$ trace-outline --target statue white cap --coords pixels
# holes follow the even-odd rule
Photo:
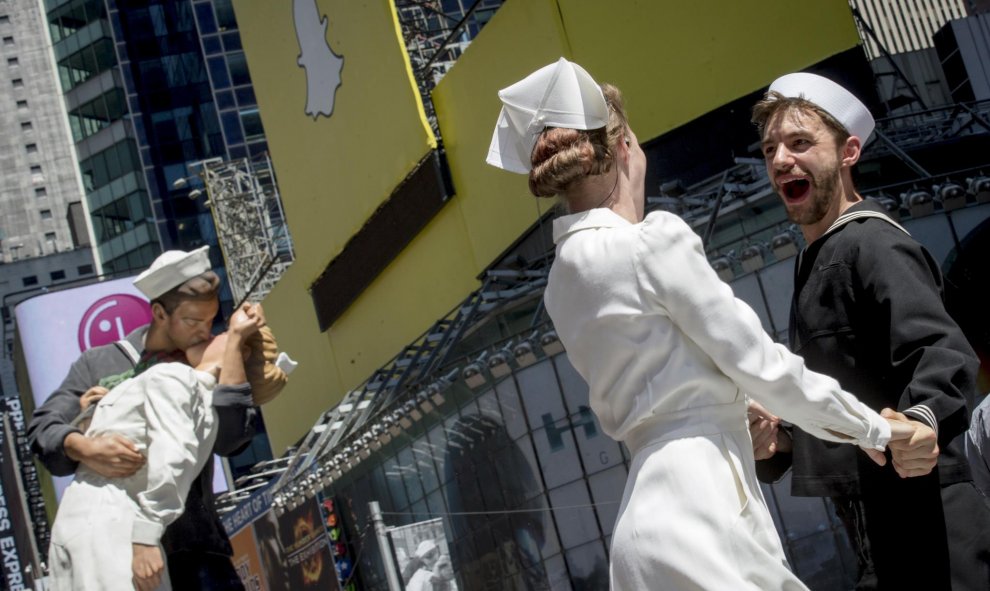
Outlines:
[[[608,107],[601,88],[581,66],[560,58],[557,62],[541,68],[520,81],[499,91],[498,95],[503,104],[492,139],[487,159],[489,164],[511,172],[526,174],[531,170],[531,156],[538,135],[547,127],[556,127],[585,130],[602,128],[608,124]]]
[[[431,551],[437,548],[436,543],[432,539],[428,539],[420,542],[415,551],[415,556],[422,558]]]
[[[790,98],[802,98],[811,102],[827,112],[846,128],[850,135],[859,137],[863,145],[867,142],[875,127],[875,121],[867,107],[856,97],[842,86],[827,78],[809,73],[799,72],[785,75],[777,79],[770,85],[769,90]]]
[[[176,250],[166,251],[153,261],[150,267],[139,275],[132,283],[150,300],[154,300],[172,289],[181,285],[188,280],[198,276],[211,269],[208,252],[209,244],[189,252]]]

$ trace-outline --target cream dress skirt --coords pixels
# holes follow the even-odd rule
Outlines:
[[[635,431],[625,442],[634,456],[612,538],[610,576],[612,591],[672,590],[743,591],[795,591],[808,589],[790,570],[779,538],[757,480],[744,401],[693,409],[666,415]]]

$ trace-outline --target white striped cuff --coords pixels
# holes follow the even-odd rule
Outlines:
[[[930,408],[923,404],[918,404],[901,412],[928,425],[934,430],[937,437],[938,433],[938,422],[934,414]]]

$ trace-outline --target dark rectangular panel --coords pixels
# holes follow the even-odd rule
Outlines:
[[[310,288],[321,332],[327,330],[440,210],[451,194],[449,176],[442,151],[432,151],[417,166],[374,213],[365,224],[348,242],[340,254],[331,261]]]

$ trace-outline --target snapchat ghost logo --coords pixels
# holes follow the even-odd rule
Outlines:
[[[328,25],[327,17],[320,15],[315,0],[293,0],[293,12],[296,35],[301,52],[296,63],[305,70],[307,83],[307,96],[305,114],[316,119],[320,114],[329,117],[333,114],[336,91],[341,84],[341,72],[343,65],[343,57],[334,53],[327,42],[326,36]]]

